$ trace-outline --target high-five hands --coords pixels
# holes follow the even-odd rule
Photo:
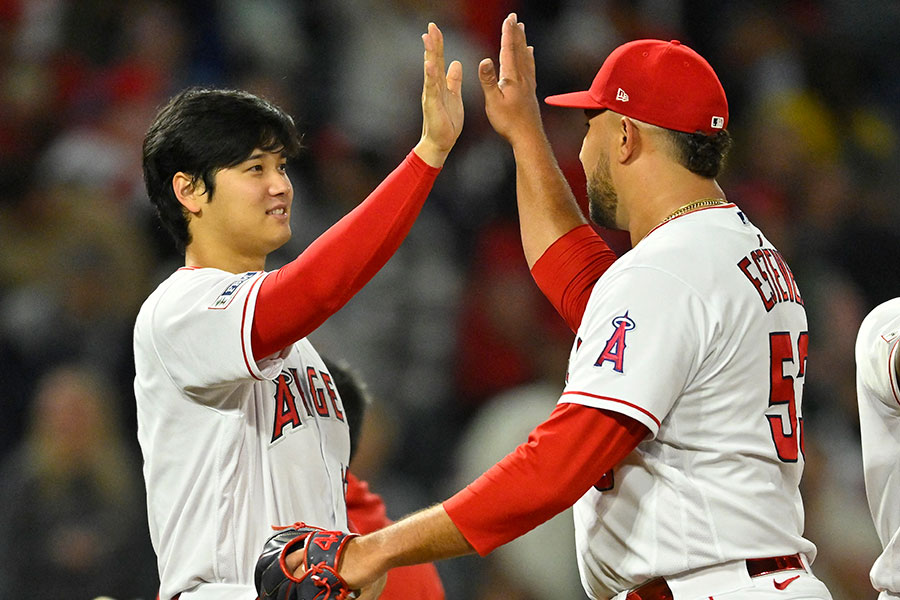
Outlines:
[[[520,136],[542,131],[540,110],[535,93],[536,89],[535,65],[532,47],[527,45],[524,24],[518,22],[516,14],[512,12],[502,24],[499,60],[499,80],[492,59],[486,58],[479,63],[478,76],[484,93],[486,114],[493,128],[502,136],[515,146]]]
[[[462,130],[464,114],[461,92],[462,80],[462,64],[458,61],[453,61],[445,71],[444,46],[443,34],[434,23],[429,23],[428,32],[422,35],[425,50],[424,55],[424,81],[422,97],[423,119],[422,137],[415,148],[416,154],[431,166],[441,167]]]

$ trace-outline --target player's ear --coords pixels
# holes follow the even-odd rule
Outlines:
[[[206,189],[202,179],[196,179],[184,172],[177,172],[173,177],[172,182],[173,190],[175,195],[178,200],[186,210],[193,214],[199,213],[205,200]]]
[[[620,163],[625,163],[635,156],[640,144],[640,136],[638,128],[630,118],[626,117],[621,117],[618,124],[619,128],[617,134],[617,157]]]

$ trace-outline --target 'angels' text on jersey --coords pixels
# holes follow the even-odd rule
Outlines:
[[[340,421],[345,420],[338,396],[330,374],[310,366],[304,374],[310,391],[311,398],[307,398],[300,383],[298,369],[292,368],[281,372],[275,380],[275,391],[274,395],[275,411],[271,444],[279,441],[283,436],[288,425],[295,429],[303,427],[305,418],[314,418],[313,410],[320,417],[333,417]],[[298,410],[298,398],[302,407],[303,411]]]

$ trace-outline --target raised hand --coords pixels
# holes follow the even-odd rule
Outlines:
[[[428,32],[422,35],[424,46],[424,81],[422,97],[423,117],[423,125],[422,136],[415,148],[417,155],[430,165],[436,167],[441,166],[458,138],[463,126],[464,114],[461,92],[462,78],[462,64],[458,61],[451,62],[445,73],[444,42],[442,32],[434,23],[429,23]]]
[[[533,48],[527,45],[524,24],[518,22],[516,14],[512,12],[502,23],[499,59],[500,63],[499,80],[493,62],[490,58],[483,59],[479,65],[479,78],[485,98],[485,108],[489,121],[495,130],[513,145],[521,135],[539,133],[542,129],[540,111],[535,93],[536,89],[535,66],[533,52]]]

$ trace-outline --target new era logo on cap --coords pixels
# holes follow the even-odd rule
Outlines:
[[[627,102],[629,101],[629,97],[627,93],[621,88],[618,88],[618,90],[616,96],[616,100],[619,101],[623,102]]]
[[[711,120],[711,127],[714,129],[723,129],[725,124],[725,119],[720,116],[713,116]]]

